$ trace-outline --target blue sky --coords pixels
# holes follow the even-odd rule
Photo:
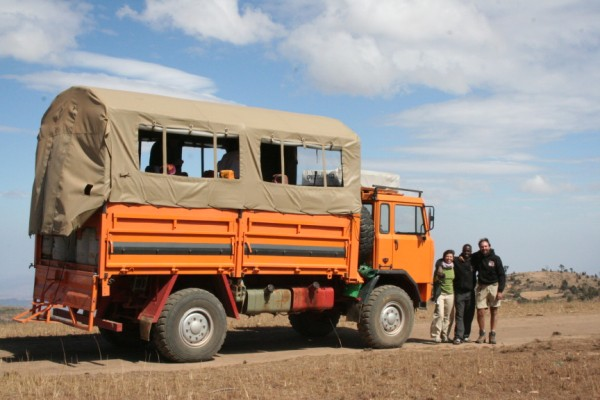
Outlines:
[[[596,1],[556,0],[506,1],[408,0],[314,0],[280,1],[190,0],[132,1],[0,0],[0,125],[2,172],[0,179],[1,238],[5,249],[0,265],[0,298],[29,298],[33,283],[33,241],[27,234],[30,194],[33,177],[37,130],[44,111],[59,92],[73,85],[98,86],[323,115],[340,119],[362,136],[363,168],[400,174],[402,187],[423,189],[428,202],[436,206],[436,255],[486,236],[511,271],[528,271],[560,265],[594,274],[600,271],[595,251],[600,243],[600,3]]]

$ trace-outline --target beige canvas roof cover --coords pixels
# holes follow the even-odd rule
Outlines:
[[[139,93],[84,87],[73,87],[58,95],[43,117],[38,139],[34,183],[32,192],[29,233],[68,235],[80,226],[107,201],[172,207],[250,209],[309,214],[344,214],[360,212],[360,142],[358,136],[343,124],[335,119],[241,106],[187,100]],[[140,125],[152,125],[176,129],[192,129],[218,134],[228,132],[239,136],[241,179],[230,180],[162,175],[140,172],[138,149],[138,129]],[[269,139],[342,148],[343,187],[310,187],[278,184],[262,181],[260,164],[260,142]]]

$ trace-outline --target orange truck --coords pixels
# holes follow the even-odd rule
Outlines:
[[[14,319],[21,321],[56,321],[90,331],[98,327],[101,335],[114,344],[148,341],[166,358],[176,362],[208,361],[220,350],[227,332],[227,318],[264,313],[287,313],[292,328],[304,336],[317,337],[332,333],[341,316],[356,323],[366,346],[376,348],[400,347],[412,332],[415,309],[424,307],[430,295],[434,247],[430,232],[433,227],[433,207],[425,205],[421,191],[400,189],[387,174],[360,174],[360,138],[340,121],[329,118],[227,104],[203,102],[97,88],[73,87],[58,95],[45,114],[39,131],[29,230],[35,237],[35,277],[32,308]]]

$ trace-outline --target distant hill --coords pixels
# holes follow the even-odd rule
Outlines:
[[[10,298],[8,299],[0,299],[0,307],[29,307],[31,304],[31,300],[27,300]]]
[[[591,300],[600,298],[600,279],[596,276],[591,276],[584,273],[578,273],[565,270],[563,271],[514,272],[507,275],[507,286],[505,290],[506,298],[518,301],[550,300],[555,299],[563,299],[567,301],[578,300]]]

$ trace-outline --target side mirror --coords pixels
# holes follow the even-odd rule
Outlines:
[[[428,209],[428,216],[429,226],[429,230],[433,230],[434,228],[435,214],[435,210],[434,206],[425,206],[426,209]]]

